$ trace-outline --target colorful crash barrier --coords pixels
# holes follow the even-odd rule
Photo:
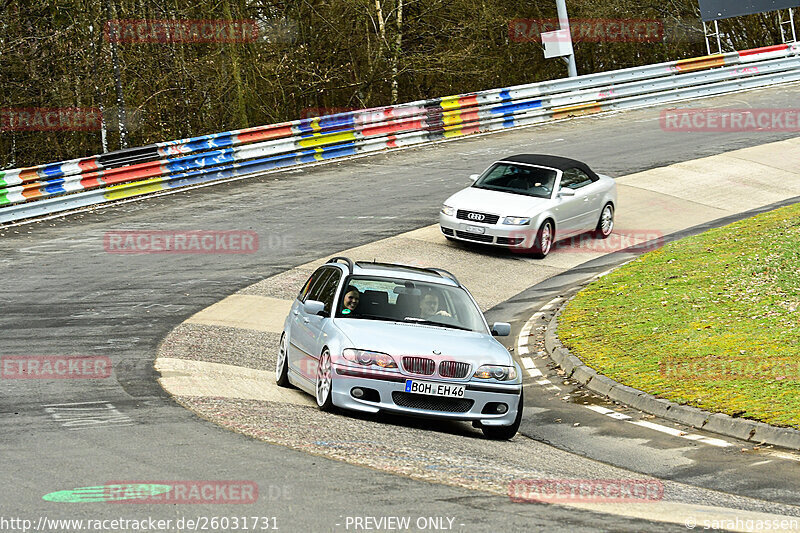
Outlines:
[[[574,116],[650,105],[695,96],[703,96],[800,79],[800,44],[780,45],[512,87],[325,116],[152,144],[84,158],[26,168],[0,171],[0,223],[202,183],[257,174],[276,169],[502,129],[528,125]]]

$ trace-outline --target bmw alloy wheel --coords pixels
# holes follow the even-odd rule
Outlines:
[[[281,338],[279,350],[276,365],[276,383],[282,387],[291,387],[288,377],[288,355],[286,335],[284,333]]]
[[[323,411],[327,411],[331,409],[332,405],[331,391],[332,387],[332,371],[331,360],[329,351],[326,348],[321,355],[317,369],[316,376],[316,399],[318,407]]]

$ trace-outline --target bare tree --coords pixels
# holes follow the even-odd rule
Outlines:
[[[544,59],[540,42],[520,42],[509,37],[509,24],[520,19],[556,18],[555,2],[520,2],[516,0],[221,0],[212,3],[193,0],[27,0],[23,2],[0,2],[0,99],[4,108],[61,107],[102,108],[110,118],[107,136],[100,131],[0,131],[0,168],[43,163],[99,153],[107,146],[136,145],[300,118],[310,108],[336,110],[353,107],[371,107],[564,77],[563,62]],[[588,73],[705,55],[703,39],[689,29],[700,24],[696,0],[570,0],[570,17],[576,19],[652,18],[684,29],[658,42],[576,42],[575,47],[579,72]],[[242,42],[118,42],[116,62],[109,59],[110,40],[104,35],[107,16],[128,20],[254,20],[262,30],[262,36]],[[776,18],[766,14],[723,21],[720,25],[733,47],[744,49],[781,42]],[[121,113],[130,128],[119,131]]]

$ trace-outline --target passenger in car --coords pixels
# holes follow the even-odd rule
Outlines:
[[[342,314],[349,314],[355,311],[359,303],[360,299],[360,292],[355,286],[349,285],[346,289],[345,295],[343,301],[343,305]]]

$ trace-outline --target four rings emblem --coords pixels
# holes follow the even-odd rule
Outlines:
[[[486,217],[486,215],[479,213],[469,213],[467,216],[468,219],[476,221],[483,221]]]

